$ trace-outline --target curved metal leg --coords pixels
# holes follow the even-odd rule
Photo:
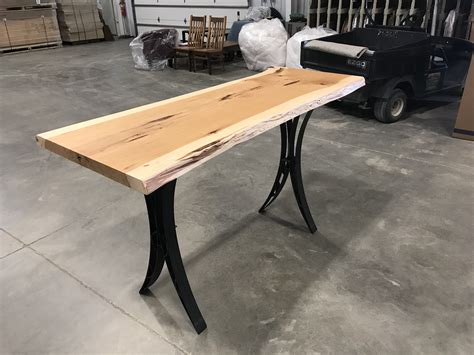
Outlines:
[[[294,194],[296,198],[298,206],[303,217],[311,233],[316,232],[317,228],[315,223],[313,219],[306,199],[302,177],[301,168],[301,151],[304,134],[307,124],[312,112],[308,112],[302,122],[298,135],[295,154],[290,175]]]
[[[139,292],[141,294],[145,293],[151,285],[155,283],[159,276],[163,268],[165,260],[165,252],[166,248],[163,244],[162,238],[159,238],[156,216],[154,209],[153,200],[155,198],[150,195],[146,195],[145,198],[148,212],[150,235],[150,250],[148,267],[146,276],[143,284]]]
[[[259,213],[262,213],[278,196],[286,182],[287,178],[289,174],[290,170],[289,162],[287,158],[287,125],[285,124],[280,125],[281,139],[281,148],[280,163],[275,180],[269,195],[259,210]]]
[[[259,210],[260,214],[278,197],[286,182],[289,174],[291,179],[294,194],[301,213],[311,233],[314,233],[317,229],[316,225],[311,215],[305,195],[302,178],[301,169],[301,151],[304,134],[308,121],[313,111],[309,111],[305,116],[300,127],[298,135],[297,134],[299,117],[280,125],[281,137],[281,148],[280,163],[275,181],[269,195],[262,206]],[[297,135],[296,142],[294,141]]]
[[[150,258],[147,274],[143,285],[140,290],[141,293],[148,289],[159,277],[165,260],[174,285],[180,299],[195,329],[198,334],[205,330],[207,326],[196,302],[187,278],[180,252],[176,234],[176,229],[174,217],[174,196],[176,180],[168,183],[149,195],[145,196],[149,217],[151,241]]]
[[[177,240],[176,238],[170,238],[167,243],[167,249],[168,253],[166,257],[167,266],[174,285],[180,299],[197,333],[199,334],[207,328],[207,325],[196,302],[193,294],[183,265]]]

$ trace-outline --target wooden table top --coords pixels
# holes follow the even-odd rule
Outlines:
[[[329,73],[303,69],[271,68],[262,73],[177,97],[64,127],[37,135],[36,140],[40,146],[142,193],[147,194],[233,146],[247,140],[303,113],[342,97],[363,86],[365,82],[362,77]]]

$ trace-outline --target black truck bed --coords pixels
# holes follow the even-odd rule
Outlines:
[[[317,39],[323,41],[366,47],[370,50],[357,59],[329,53],[306,47],[308,41],[302,42],[301,57],[302,67],[320,70],[364,76],[369,81],[379,80],[414,73],[418,71],[425,71],[429,65],[430,41],[428,34],[420,32],[375,28],[359,28],[349,32]]]

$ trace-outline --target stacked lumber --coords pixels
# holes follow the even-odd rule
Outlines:
[[[57,46],[61,44],[61,39],[54,4],[44,5],[31,4],[31,0],[23,0],[15,1],[15,7],[8,6],[14,2],[10,0],[0,0],[0,18],[2,22],[0,24],[0,52],[4,52],[43,47]]]
[[[25,9],[42,7],[41,4],[44,7],[50,7],[54,4],[55,0],[0,0],[0,8],[1,10],[20,9]]]
[[[98,40],[104,38],[103,25],[100,18],[96,0],[57,0],[58,21],[59,23],[62,40],[69,43]]]

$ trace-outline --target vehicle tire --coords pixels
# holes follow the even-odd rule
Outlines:
[[[397,121],[402,118],[406,110],[407,104],[407,95],[402,89],[398,89],[398,88],[393,90],[390,96],[387,100],[383,99],[377,99],[374,105],[374,113],[377,120],[384,123],[392,123]]]

